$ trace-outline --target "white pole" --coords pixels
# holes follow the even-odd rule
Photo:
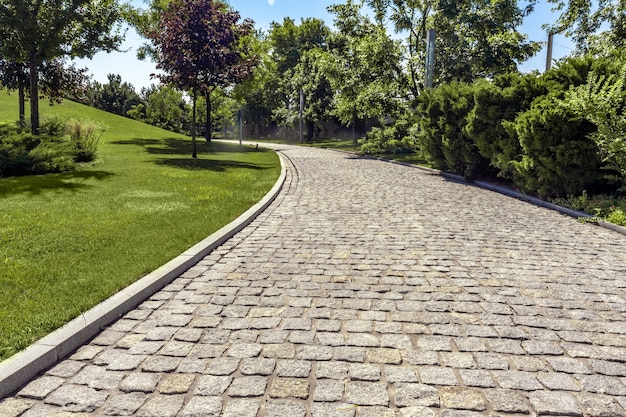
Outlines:
[[[303,117],[304,97],[303,91],[301,88],[300,93],[300,99],[299,120],[299,142],[303,144]]]

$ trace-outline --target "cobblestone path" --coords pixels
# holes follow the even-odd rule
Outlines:
[[[362,417],[463,417],[540,415],[626,417],[626,237],[489,191],[449,181],[425,171],[324,150],[279,146],[290,161],[285,188],[269,209],[231,240],[80,349],[0,405],[0,416],[96,416]]]

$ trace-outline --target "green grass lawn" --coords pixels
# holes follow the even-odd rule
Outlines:
[[[0,361],[7,358],[176,256],[234,219],[263,197],[279,177],[280,165],[276,153],[235,145],[199,142],[199,159],[191,159],[191,142],[189,138],[71,102],[52,107],[41,101],[42,116],[90,118],[104,123],[109,127],[100,142],[98,162],[76,172],[40,176],[0,178]],[[0,92],[0,122],[17,120],[17,96]]]
[[[256,141],[260,143],[267,142],[284,144],[308,146],[332,149],[354,152],[360,148],[360,145],[355,146],[352,139],[338,138],[313,138],[312,142],[299,143],[299,138],[264,138],[263,139],[251,138],[245,139],[251,141]]]

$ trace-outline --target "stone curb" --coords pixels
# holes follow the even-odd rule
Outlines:
[[[529,196],[505,187],[499,186],[482,181],[469,181],[459,175],[448,173],[435,169],[387,159],[379,157],[367,155],[360,155],[363,157],[419,169],[440,175],[450,180],[470,185],[474,185],[480,188],[496,192],[523,201],[542,207],[554,210],[568,216],[576,218],[588,219],[590,223],[616,232],[626,236],[626,227],[621,226],[599,219],[587,213],[571,209],[547,202],[538,198]],[[352,152],[337,150],[341,152],[354,154]]]
[[[37,341],[23,351],[0,363],[0,399],[12,394],[40,373],[51,367],[93,337],[104,328],[134,308],[196,264],[212,251],[248,225],[275,200],[282,188],[286,177],[285,158],[278,152],[281,165],[281,173],[273,188],[256,204],[230,223],[156,270],[150,273],[50,334]]]

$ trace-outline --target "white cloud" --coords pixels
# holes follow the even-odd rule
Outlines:
[[[275,1],[276,0],[268,0],[269,5],[272,6],[274,5]]]

